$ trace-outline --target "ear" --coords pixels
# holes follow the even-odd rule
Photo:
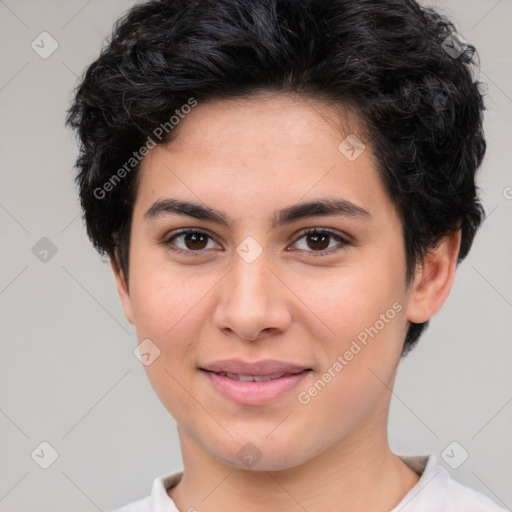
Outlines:
[[[133,312],[131,300],[128,287],[126,280],[122,271],[115,260],[111,258],[110,262],[114,275],[117,289],[120,299],[125,315],[126,319],[133,325],[134,324],[133,317]]]
[[[410,288],[408,304],[406,309],[407,319],[414,323],[423,323],[430,319],[443,305],[451,289],[454,279],[461,238],[460,230],[443,237],[437,246],[425,256],[424,260],[417,268],[415,276]]]

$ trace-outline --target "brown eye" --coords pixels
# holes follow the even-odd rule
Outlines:
[[[313,229],[308,231],[303,232],[297,240],[294,245],[299,246],[298,250],[312,254],[314,256],[319,256],[330,255],[338,251],[351,244],[348,240],[337,233],[326,229]],[[302,239],[304,239],[306,243],[298,244]],[[337,242],[336,244],[332,245],[331,244],[333,240]],[[330,247],[335,250],[325,250]]]
[[[312,249],[319,250],[323,250],[328,247],[331,236],[322,233],[318,234],[314,233],[314,234],[307,234],[308,246]]]
[[[208,237],[201,233],[193,232],[195,233],[188,233],[184,235],[183,234],[185,246],[189,249],[194,250],[200,249],[204,249],[207,243],[207,239]]]
[[[214,248],[218,248],[218,246],[209,234],[203,231],[192,229],[187,230],[183,230],[167,238],[167,239],[164,243],[170,250],[183,253],[202,253],[205,249]],[[213,246],[208,247],[208,242],[212,242]]]

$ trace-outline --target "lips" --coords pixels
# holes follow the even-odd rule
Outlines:
[[[204,374],[212,386],[225,397],[241,405],[259,406],[271,403],[283,398],[305,378],[310,373],[311,368],[297,364],[274,360],[267,360],[251,363],[235,360],[223,360],[208,364],[199,368]]]

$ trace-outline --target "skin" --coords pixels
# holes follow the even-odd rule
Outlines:
[[[370,145],[352,163],[337,147],[356,126],[356,117],[321,101],[292,96],[260,93],[247,99],[231,99],[198,105],[179,123],[176,140],[151,150],[142,163],[131,231],[129,285],[113,260],[112,265],[120,298],[128,321],[135,325],[139,342],[148,338],[162,351],[159,357],[145,369],[156,394],[177,422],[183,457],[184,477],[168,494],[182,512],[194,507],[199,511],[308,510],[353,510],[390,511],[420,478],[389,450],[387,424],[391,391],[409,321],[426,322],[444,303],[453,281],[461,233],[449,234],[421,263],[412,282],[405,282],[405,255],[401,223],[379,177]],[[240,406],[217,392],[197,366],[228,357],[254,361],[269,358],[300,364],[313,370],[297,387],[274,401],[260,406]],[[340,197],[368,211],[371,218],[314,216],[271,229],[271,213],[301,201]],[[297,400],[298,393],[308,389],[350,346],[353,340],[397,302],[403,307],[355,357],[306,405]],[[202,203],[223,212],[233,220],[233,227],[173,214],[147,222],[143,215],[157,199],[172,198]],[[307,228],[327,228],[351,240],[343,247],[331,236],[319,251],[317,240],[300,233]],[[249,264],[235,250],[247,236],[257,241],[263,252]],[[249,442],[258,448],[262,458],[249,470],[236,455]],[[212,236],[197,243],[183,235],[168,241],[180,229],[194,227]],[[170,247],[189,252],[181,254],[170,251]]]

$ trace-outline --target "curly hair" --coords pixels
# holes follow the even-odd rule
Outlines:
[[[478,82],[471,77],[477,51],[471,44],[459,44],[457,54],[446,50],[455,47],[455,27],[446,17],[411,0],[152,0],[133,7],[115,25],[111,37],[98,58],[88,67],[77,88],[65,123],[78,133],[80,145],[76,179],[88,235],[97,250],[115,260],[127,280],[131,221],[141,157],[136,151],[186,103],[247,96],[261,90],[298,94],[354,107],[363,123],[385,187],[402,221],[408,281],[412,279],[417,264],[447,233],[462,230],[458,263],[466,256],[485,213],[478,199],[475,175],[487,149],[482,128],[484,105]],[[410,352],[428,323],[410,323],[402,354]],[[125,172],[114,186],[104,187],[118,170],[119,177],[124,165]],[[173,140],[173,129],[166,131],[157,143],[162,144]]]

